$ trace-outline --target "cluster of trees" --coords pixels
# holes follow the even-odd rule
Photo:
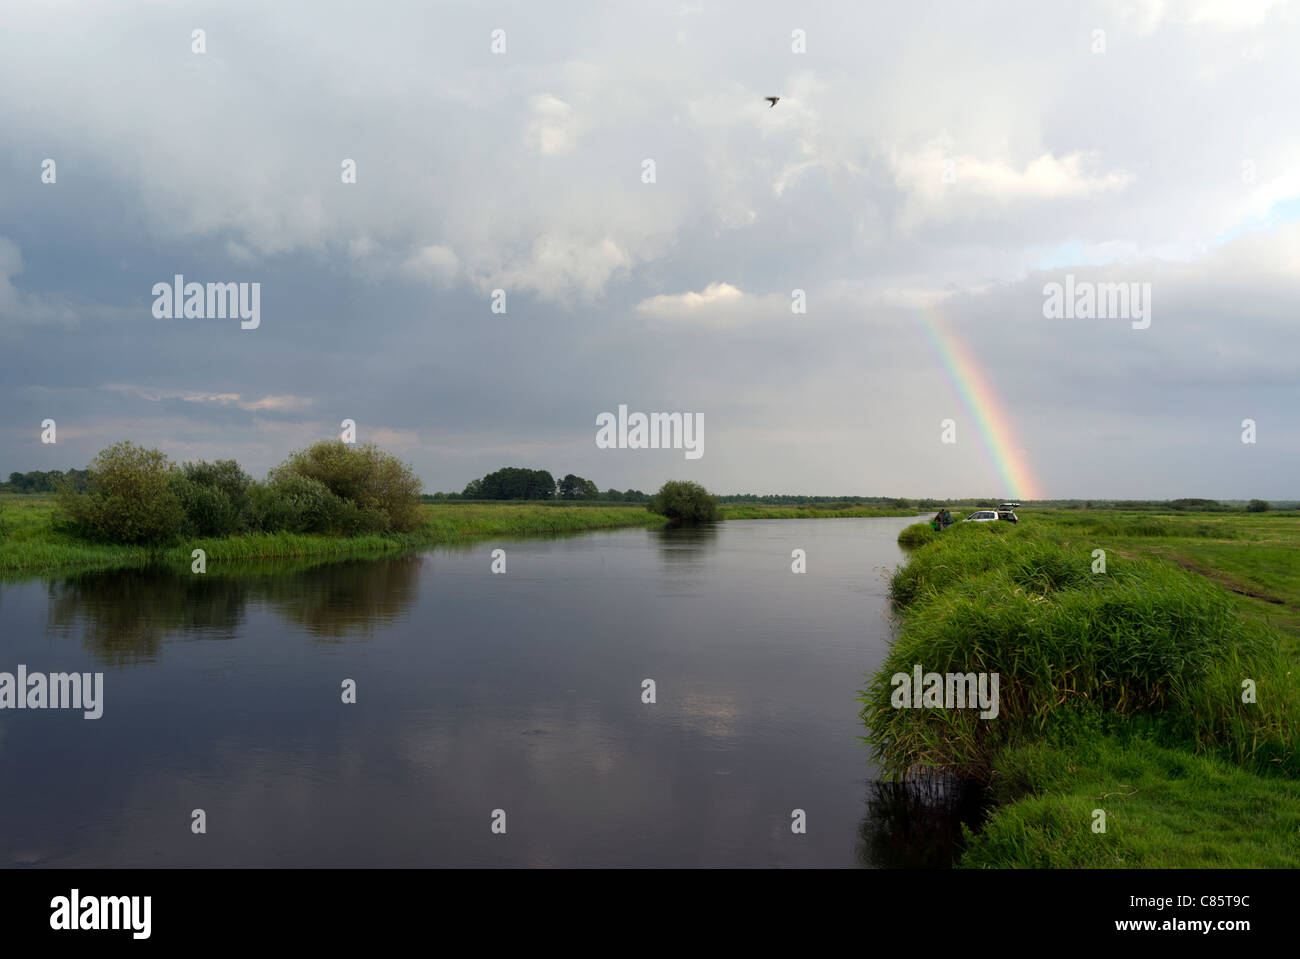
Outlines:
[[[554,499],[556,495],[556,481],[549,471],[514,467],[500,469],[481,478],[469,481],[461,496],[468,499],[512,500],[516,499],[527,500]]]
[[[602,501],[636,503],[647,503],[651,498],[650,494],[634,489],[628,489],[621,492],[610,487],[599,495]]]
[[[55,470],[46,472],[32,471],[27,473],[11,472],[7,482],[0,484],[0,491],[15,493],[53,493],[61,491],[66,484],[75,489],[83,491],[88,488],[89,474],[87,470],[72,469],[66,472]]]
[[[583,501],[646,502],[651,497],[640,491],[631,489],[621,492],[611,489],[601,493],[593,481],[570,473],[557,481],[549,471],[514,467],[498,469],[479,479],[472,480],[461,493],[436,493],[427,498],[435,502],[460,499],[475,500],[556,500]]]
[[[216,537],[248,532],[325,533],[343,535],[412,530],[419,525],[420,480],[407,465],[372,445],[358,447],[338,441],[324,441],[292,454],[262,482],[255,481],[233,460],[172,464],[161,451],[123,442],[101,451],[89,465],[84,492],[65,484],[60,491],[60,503],[71,531],[85,538],[131,544],[160,544],[186,536]]]
[[[599,489],[593,481],[579,477],[574,474],[568,474],[556,483],[556,493],[558,498],[564,500],[596,500],[600,498]]]

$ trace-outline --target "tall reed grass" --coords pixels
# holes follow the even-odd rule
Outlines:
[[[1296,744],[1300,728],[1300,687],[1273,631],[1239,617],[1230,596],[1213,583],[1160,560],[1109,554],[1105,573],[1093,573],[1092,541],[1067,541],[1051,529],[990,523],[955,527],[935,536],[893,574],[889,590],[901,622],[897,640],[860,698],[868,740],[886,773],[898,779],[919,768],[938,769],[964,777],[988,778],[997,752],[1094,715],[1110,722],[1143,716],[1165,742],[1214,753],[1261,770],[1297,769]],[[910,673],[917,663],[928,673],[999,673],[1000,711],[997,719],[981,720],[974,709],[892,709],[893,674]],[[1257,702],[1242,703],[1243,681],[1254,680]]]

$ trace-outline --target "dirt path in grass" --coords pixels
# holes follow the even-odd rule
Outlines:
[[[1287,600],[1262,592],[1255,588],[1231,577],[1219,570],[1207,567],[1188,557],[1179,554],[1158,549],[1150,548],[1147,552],[1173,562],[1184,569],[1202,576],[1215,582],[1232,592],[1273,604],[1288,607]]]

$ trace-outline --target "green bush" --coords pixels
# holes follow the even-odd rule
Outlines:
[[[420,502],[421,482],[408,465],[370,444],[358,447],[338,441],[322,441],[293,454],[270,474],[273,484],[294,475],[322,483],[333,496],[354,503],[363,526],[379,523],[374,511],[382,513],[386,519],[385,528],[401,531],[413,530],[421,524]],[[346,525],[357,519],[345,511],[336,515],[335,521]]]
[[[237,531],[242,518],[228,497],[221,489],[196,483],[190,480],[179,470],[174,469],[169,477],[169,487],[181,504],[187,519],[185,532],[192,535],[207,536],[225,536]]]
[[[187,520],[185,511],[171,484],[172,473],[166,456],[159,450],[141,448],[129,442],[122,442],[101,451],[89,465],[88,492],[80,495],[67,486],[60,495],[60,503],[77,532],[88,538],[133,544],[156,544],[174,539],[184,528]]]
[[[276,475],[269,483],[257,485],[253,491],[250,512],[255,526],[265,532],[313,533],[329,531],[334,517],[338,514],[337,497],[319,480],[291,473]]]
[[[664,516],[675,522],[686,524],[715,521],[719,517],[720,509],[717,499],[700,485],[690,481],[667,481],[651,499],[647,507],[650,512]]]
[[[1251,499],[1245,509],[1249,512],[1265,512],[1269,510],[1270,504],[1266,501],[1258,499]]]
[[[228,536],[245,531],[253,526],[251,489],[254,483],[234,460],[222,460],[211,463],[202,461],[188,462],[179,470],[173,468],[170,480],[172,488],[184,507],[188,520],[188,533],[204,536]]]
[[[334,497],[330,514],[328,532],[343,535],[360,535],[385,532],[391,530],[391,523],[388,514],[381,509],[373,506],[359,507],[355,502]]]
[[[234,460],[223,460],[211,463],[201,461],[186,463],[182,469],[173,468],[169,477],[170,486],[183,506],[188,519],[188,533],[204,536],[227,536],[242,532],[252,526],[250,492],[253,482]]]

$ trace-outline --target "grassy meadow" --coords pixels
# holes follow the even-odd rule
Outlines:
[[[968,842],[960,864],[971,867],[1300,867],[1300,513],[1161,514],[1027,509],[1018,523],[958,524],[939,534],[920,524],[899,535],[911,553],[889,584],[898,622],[897,641],[862,696],[862,715],[878,762],[897,779],[928,770],[986,782],[993,805],[988,820]],[[999,673],[1000,713],[983,721],[970,709],[892,709],[890,677],[918,665],[926,672]],[[1093,831],[1097,809],[1106,811],[1106,832]],[[1255,702],[1243,702],[1246,680],[1254,683]]]
[[[337,557],[395,552],[486,537],[537,534],[558,534],[631,526],[657,526],[667,521],[639,506],[603,505],[599,508],[523,503],[499,504],[466,503],[421,505],[422,525],[412,532],[346,536],[281,533],[253,533],[217,538],[196,537],[179,544],[157,548],[96,543],[80,539],[58,528],[55,496],[39,494],[0,494],[0,575],[43,571],[74,567],[113,568],[163,563],[190,566],[192,549],[204,548],[209,563],[311,557]]]

